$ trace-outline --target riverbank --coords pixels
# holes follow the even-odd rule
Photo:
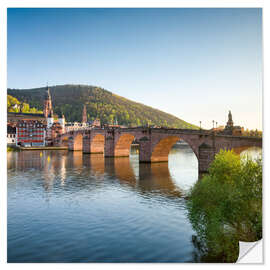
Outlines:
[[[49,146],[45,147],[46,146],[42,147],[19,147],[20,150],[68,150],[68,147],[47,147]]]
[[[20,151],[19,147],[13,146],[7,146],[7,152],[13,152]]]

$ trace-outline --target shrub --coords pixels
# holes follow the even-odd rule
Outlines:
[[[222,150],[215,158],[209,169],[209,174],[205,176],[197,182],[190,192],[187,204],[189,212],[189,217],[193,227],[197,234],[192,240],[197,246],[201,254],[202,261],[211,262],[236,262],[239,252],[238,241],[245,241],[250,242],[259,240],[262,236],[262,163],[260,159],[254,161],[247,157],[241,158],[232,151],[224,151]]]

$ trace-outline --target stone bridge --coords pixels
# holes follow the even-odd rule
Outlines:
[[[160,128],[122,128],[108,129],[97,128],[88,130],[71,131],[56,138],[54,144],[58,146],[68,145],[68,149],[72,151],[83,151],[83,153],[103,153],[105,157],[120,157],[129,156],[132,142],[136,141],[139,145],[139,162],[167,162],[169,153],[172,147],[177,141],[182,140],[186,142],[192,149],[198,160],[199,174],[207,172],[210,164],[213,160],[216,153],[221,149],[234,150],[237,154],[250,147],[262,147],[262,138],[226,135],[217,134],[211,131],[207,130],[174,129]]]

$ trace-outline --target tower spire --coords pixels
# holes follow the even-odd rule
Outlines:
[[[84,104],[83,112],[82,117],[82,123],[86,123],[87,121],[87,114],[86,105]]]
[[[226,129],[232,129],[233,127],[233,123],[231,111],[229,109],[228,117],[227,126],[226,124]]]
[[[44,99],[44,105],[43,112],[45,117],[47,118],[50,113],[53,114],[52,103],[51,97],[50,90],[48,86],[48,85],[47,83],[47,88],[45,92]]]

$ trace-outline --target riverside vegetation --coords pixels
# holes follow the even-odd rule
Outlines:
[[[190,192],[187,204],[189,211],[189,217],[193,227],[197,233],[193,238],[194,244],[199,251],[203,262],[234,262],[238,259],[239,250],[238,241],[252,242],[262,239],[262,163],[261,158],[254,161],[247,157],[241,158],[232,151],[225,151],[221,150],[211,165],[208,176],[206,175],[194,185]]]

